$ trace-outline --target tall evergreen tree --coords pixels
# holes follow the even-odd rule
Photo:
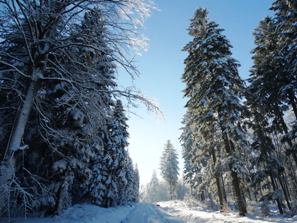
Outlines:
[[[231,57],[230,44],[216,23],[208,20],[206,10],[202,9],[198,9],[192,19],[188,30],[193,40],[184,47],[184,51],[188,51],[188,56],[185,60],[185,71],[183,76],[183,80],[186,84],[185,95],[188,99],[186,106],[191,113],[192,122],[195,123],[195,134],[206,143],[201,152],[210,155],[212,150],[222,148],[222,146],[216,145],[214,147],[210,141],[214,132],[218,132],[220,139],[225,150],[225,157],[231,173],[232,183],[240,215],[246,215],[246,205],[241,183],[241,179],[245,175],[244,161],[241,154],[246,154],[249,147],[248,143],[245,138],[245,133],[241,125],[241,117],[244,107],[241,102],[241,98],[243,93],[243,83],[239,76],[237,71],[238,63]]]
[[[297,90],[297,77],[296,73],[297,69],[297,60],[295,55],[296,51],[297,39],[297,29],[296,25],[297,19],[297,5],[296,1],[292,0],[280,1],[282,0],[275,0],[272,5],[271,9],[275,12],[275,22],[277,27],[276,31],[278,35],[277,42],[278,47],[271,51],[274,55],[278,50],[280,56],[276,58],[277,54],[276,54],[274,59],[279,61],[280,69],[276,76],[280,78],[281,80],[280,92],[286,96],[289,104],[292,108],[297,120],[297,96],[296,98]]]
[[[254,137],[253,148],[259,151],[259,156],[255,160],[259,162],[257,170],[253,173],[254,180],[265,181],[265,176],[271,178],[268,182],[272,185],[273,193],[282,196],[269,196],[276,199],[281,214],[284,207],[281,203],[280,197],[284,197],[289,209],[291,209],[291,196],[288,187],[288,181],[296,182],[296,173],[286,166],[286,163],[291,163],[292,157],[295,162],[295,167],[297,162],[295,137],[296,137],[295,127],[297,115],[296,98],[296,76],[294,70],[296,67],[296,57],[293,56],[296,44],[296,28],[295,24],[297,20],[296,13],[296,1],[281,1],[275,0],[271,8],[275,14],[271,17],[267,17],[261,21],[254,33],[256,46],[253,52],[253,58],[254,64],[251,70],[250,83],[248,90],[247,100],[253,117],[252,126],[254,133]],[[292,125],[285,117],[285,113],[295,114],[295,121]]]
[[[135,165],[134,170],[134,176],[135,176],[133,184],[133,192],[134,190],[133,196],[134,202],[138,202],[139,200],[139,193],[140,179],[138,167],[139,166]]]
[[[277,44],[270,55],[272,60],[275,61],[276,67],[274,64],[275,75],[274,80],[279,82],[279,88],[273,91],[278,91],[281,96],[282,103],[290,106],[295,116],[295,120],[289,128],[291,131],[289,134],[287,129],[284,130],[286,135],[284,140],[291,141],[296,140],[297,136],[297,77],[296,73],[297,69],[296,49],[297,41],[297,30],[296,26],[297,18],[297,5],[296,1],[292,0],[283,1],[275,0],[272,5],[271,9],[275,13],[274,17],[273,17],[276,29],[275,29]],[[297,166],[296,143],[291,143],[290,148],[287,152],[292,155]]]
[[[286,73],[286,58],[283,53],[279,49],[279,33],[277,32],[278,26],[274,19],[268,17],[261,21],[254,34],[255,38],[256,47],[253,51],[253,56],[254,64],[251,70],[250,83],[249,90],[255,95],[254,100],[258,102],[259,105],[263,106],[266,115],[273,119],[271,127],[276,134],[282,135],[284,141],[288,146],[287,153],[292,155],[293,159],[297,161],[296,151],[295,153],[293,150],[292,138],[288,137],[289,132],[289,128],[284,119],[284,112],[288,111],[288,106],[287,102],[289,93],[282,90],[286,89],[290,89],[285,86],[292,86],[288,83],[292,80]]]
[[[253,156],[251,160],[251,186],[255,188],[258,195],[259,191],[269,187],[269,181],[271,181],[272,188],[272,192],[266,194],[260,198],[264,205],[267,205],[263,203],[271,200],[276,201],[279,209],[280,214],[284,214],[282,200],[283,194],[287,194],[285,189],[282,194],[279,188],[278,179],[281,185],[281,177],[284,172],[284,165],[282,161],[277,154],[275,146],[269,134],[271,131],[269,127],[268,121],[265,115],[265,107],[259,105],[256,99],[257,93],[248,89],[246,96],[247,101],[246,102],[251,114],[249,124],[253,132],[252,142],[251,146],[253,150]],[[289,206],[290,208],[290,204],[288,201]]]

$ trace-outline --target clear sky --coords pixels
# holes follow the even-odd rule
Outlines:
[[[166,140],[171,140],[178,153],[181,154],[181,148],[179,140],[182,116],[185,112],[184,106],[185,102],[182,91],[184,87],[181,78],[184,67],[183,62],[186,57],[186,53],[181,51],[182,47],[191,39],[186,30],[189,24],[189,21],[198,7],[202,7],[208,10],[210,19],[218,23],[220,27],[225,29],[225,34],[233,46],[233,56],[240,62],[241,66],[239,70],[242,77],[246,79],[252,63],[250,52],[254,45],[252,33],[254,29],[262,18],[270,14],[269,10],[272,0],[155,0],[156,5],[160,10],[154,12],[145,24],[144,33],[149,39],[149,50],[140,57],[135,60],[141,75],[135,82],[136,87],[141,90],[147,96],[157,101],[164,115],[164,119],[160,119],[155,115],[147,111],[141,106],[137,109],[133,110],[138,116],[130,115],[129,126],[130,137],[129,142],[130,143],[129,150],[133,160],[138,166],[140,172],[141,184],[147,183],[150,179],[154,169],[159,172],[160,157]],[[183,161],[180,154],[180,162],[182,165]]]

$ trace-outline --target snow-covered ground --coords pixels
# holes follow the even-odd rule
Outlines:
[[[25,218],[14,219],[10,222],[15,223],[120,223],[134,210],[137,205],[126,206],[113,208],[101,208],[94,205],[85,204],[81,205],[76,205],[68,209],[62,214],[60,216],[56,216],[52,218],[33,218],[23,219]],[[6,219],[0,219],[0,223],[6,223],[9,221]]]
[[[169,201],[167,202],[159,202],[156,204],[160,205],[160,210],[173,217],[180,220],[180,222],[191,223],[208,223],[212,222],[217,223],[231,223],[235,222],[242,223],[266,223],[271,222],[290,223],[297,222],[297,216],[290,218],[284,218],[280,216],[268,217],[263,217],[255,215],[256,214],[251,213],[246,217],[238,217],[237,213],[231,212],[222,214],[218,211],[207,210],[207,209],[198,206],[194,207],[189,206],[185,202],[181,201]]]
[[[156,204],[144,204],[142,203],[129,206],[105,209],[92,205],[77,205],[65,211],[62,215],[51,218],[42,218],[16,219],[12,220],[13,223],[207,223],[213,222],[216,223],[231,223],[235,222],[248,223],[266,223],[271,222],[290,223],[297,222],[297,216],[290,218],[284,218],[276,216],[268,218],[262,218],[251,214],[246,217],[239,217],[234,213],[220,214],[222,213],[207,210],[201,207],[191,207],[182,201],[170,201],[166,202],[159,202]],[[8,223],[7,219],[0,219],[0,223]]]

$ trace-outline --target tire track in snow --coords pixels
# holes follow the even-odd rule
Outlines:
[[[169,219],[166,217],[171,217],[173,216],[169,215],[165,210],[164,213],[157,209],[154,205],[150,204],[137,204],[135,207],[126,217],[121,223],[179,223],[181,222],[175,219]]]

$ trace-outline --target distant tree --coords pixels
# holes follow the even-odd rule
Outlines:
[[[178,157],[176,151],[170,141],[168,140],[166,144],[165,145],[161,158],[160,167],[162,176],[169,186],[170,195],[171,199],[175,198],[176,196],[176,189],[178,178],[179,172],[178,161]]]
[[[153,202],[166,201],[170,200],[170,194],[168,188],[168,183],[158,178],[155,170],[154,170],[150,181],[145,185],[141,187],[141,191],[140,192],[141,196],[141,200],[145,202],[149,202],[151,203]]]
[[[160,201],[160,183],[155,170],[154,170],[150,181],[147,185],[145,189],[145,193],[144,200],[150,202],[155,202]]]
[[[176,198],[179,200],[184,200],[184,199],[188,192],[188,188],[184,182],[182,178],[181,180],[178,181],[176,189]]]

